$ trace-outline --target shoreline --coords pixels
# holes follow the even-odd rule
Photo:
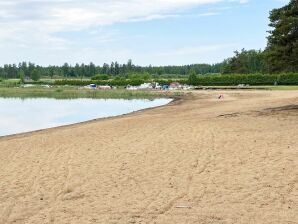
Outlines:
[[[298,91],[196,91],[167,105],[136,112],[125,115],[45,130],[25,135],[0,139],[0,176],[2,180],[0,184],[0,223],[57,223],[61,224],[106,223],[246,223],[272,224],[295,222],[298,218],[298,197],[296,193],[298,188],[298,140],[297,136],[298,120]],[[216,99],[220,93],[224,95],[224,100]]]

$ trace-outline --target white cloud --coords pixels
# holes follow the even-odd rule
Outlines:
[[[74,30],[79,30],[90,26],[107,25],[119,22],[123,22],[133,20],[138,20],[158,19],[170,16],[174,12],[178,12],[186,8],[192,7],[205,4],[211,4],[225,1],[223,0],[149,0],[89,0],[87,1],[71,0],[0,0],[0,9],[1,15],[0,20],[0,24],[13,24],[22,23],[18,26],[32,25],[36,25],[38,29],[49,31],[47,32]],[[228,1],[233,1],[242,3],[248,0],[225,0]]]
[[[248,0],[149,0],[88,0],[84,1],[80,0],[0,0],[0,51],[22,51],[22,49],[30,49],[30,54],[38,54],[38,51],[47,51],[50,53],[67,49],[78,47],[76,42],[64,37],[57,37],[54,33],[61,32],[71,32],[80,31],[92,28],[102,27],[122,22],[135,22],[171,18],[178,18],[185,10],[202,5],[234,1],[242,4]],[[114,39],[113,35],[99,33],[98,36],[103,36],[95,40],[103,43]],[[216,15],[216,12],[206,12],[196,16],[207,16]]]

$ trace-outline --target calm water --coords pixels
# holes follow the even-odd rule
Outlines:
[[[169,103],[171,99],[139,100],[110,99],[106,100],[102,99],[74,99],[68,100],[46,99],[47,98],[39,99],[0,98],[0,136],[8,135],[54,127],[81,122],[99,118],[115,116],[124,114],[147,108],[157,107]]]

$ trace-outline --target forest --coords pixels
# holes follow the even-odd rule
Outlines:
[[[134,65],[130,59],[126,64],[119,64],[117,61],[110,64],[105,63],[101,66],[97,66],[93,63],[87,64],[77,64],[73,66],[67,63],[61,66],[50,66],[44,67],[36,65],[30,62],[29,63],[25,62],[19,63],[18,65],[14,64],[7,64],[0,68],[0,77],[5,79],[10,78],[18,78],[22,75],[32,78],[33,80],[37,80],[41,77],[48,77],[52,78],[55,77],[76,78],[91,77],[97,74],[112,76],[119,76],[126,77],[131,74],[148,74],[152,75],[156,77],[184,77],[188,74],[191,69],[195,70],[197,74],[208,74],[221,73],[221,64],[210,65],[208,64],[199,64],[179,66],[149,66],[143,67]]]

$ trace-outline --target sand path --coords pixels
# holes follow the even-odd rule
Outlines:
[[[219,92],[202,91],[194,93],[182,100],[166,106],[119,117],[10,137],[0,138],[0,223],[26,223],[31,224],[56,223],[60,224],[73,223],[81,224],[90,223],[216,223],[298,223],[298,91],[278,92],[264,91],[254,92],[236,91],[224,92],[226,98],[222,101],[215,99]]]

